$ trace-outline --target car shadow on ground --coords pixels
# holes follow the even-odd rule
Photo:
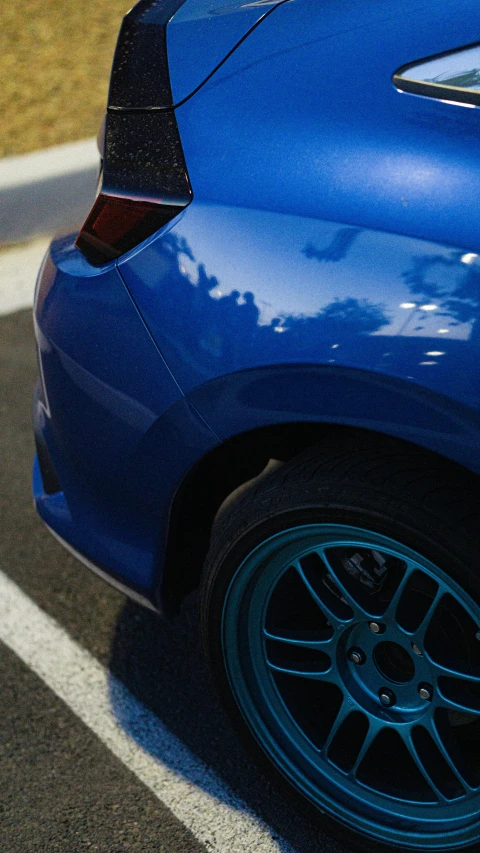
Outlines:
[[[257,768],[252,764],[238,741],[220,704],[206,668],[199,628],[198,600],[194,594],[185,602],[180,616],[173,622],[164,621],[131,601],[127,601],[118,619],[111,649],[110,671],[125,685],[135,698],[154,713],[163,725],[223,780],[237,798],[241,800],[272,828],[282,851],[293,848],[304,853],[346,853],[346,849],[325,837],[319,828],[293,809],[275,790]],[[158,739],[149,743],[148,733],[139,728],[134,705],[121,700],[113,688],[111,694],[112,707],[119,723],[141,746],[168,766],[170,760],[168,750],[159,750]],[[218,788],[212,791],[207,775],[203,783],[205,790],[218,796]],[[189,770],[182,768],[184,775],[189,779]],[[200,783],[196,774],[194,781]]]

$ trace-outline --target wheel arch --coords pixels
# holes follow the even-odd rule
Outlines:
[[[368,440],[418,448],[450,479],[465,477],[478,483],[480,472],[480,419],[476,413],[447,398],[412,383],[355,369],[314,365],[285,365],[244,371],[208,382],[189,395],[189,401],[221,439],[221,443],[204,455],[187,473],[177,488],[171,507],[166,553],[158,594],[166,612],[176,613],[184,597],[198,585],[216,513],[227,497],[253,479],[260,476],[271,459],[287,461],[307,449],[328,441],[355,449],[356,444]]]

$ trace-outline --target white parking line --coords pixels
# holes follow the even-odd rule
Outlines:
[[[32,306],[34,290],[37,274],[51,239],[39,239],[22,246],[6,249],[0,252],[0,316]]]
[[[209,850],[221,853],[276,853],[295,853],[285,841],[273,838],[271,830],[253,814],[221,781],[212,770],[206,766],[147,709],[137,701],[124,685],[103,667],[93,656],[74,641],[62,627],[36,605],[19,587],[0,571],[0,639],[40,677],[97,736],[119,760],[134,773]],[[119,710],[121,718],[128,719],[129,734],[119,725],[112,708]],[[148,750],[138,743],[148,744]]]

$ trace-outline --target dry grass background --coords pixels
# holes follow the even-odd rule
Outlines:
[[[0,156],[16,154],[90,136],[96,134],[105,106],[112,56],[121,20],[130,5],[128,0],[4,0],[1,5],[0,20],[0,111],[1,121]]]

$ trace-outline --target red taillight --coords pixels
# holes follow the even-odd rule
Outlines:
[[[76,240],[76,245],[93,264],[103,264],[118,257],[133,248],[176,216],[185,207],[156,201],[129,198],[107,194],[100,192]]]

